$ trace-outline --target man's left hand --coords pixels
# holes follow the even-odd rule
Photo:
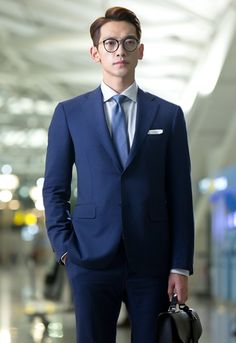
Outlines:
[[[168,283],[168,293],[170,302],[174,294],[177,294],[178,302],[179,304],[183,304],[187,301],[188,297],[188,276],[183,275],[175,273],[170,273]]]

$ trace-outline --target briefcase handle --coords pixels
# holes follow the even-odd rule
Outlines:
[[[191,309],[184,303],[185,304],[178,304],[178,299],[177,294],[173,294],[171,302],[170,301],[169,311],[174,312],[178,311],[177,310],[177,304],[179,308],[179,309],[184,311],[191,317],[193,316],[192,313]]]
[[[193,342],[198,342],[198,340],[200,337],[202,333],[202,328],[200,319],[197,313],[192,309],[188,307],[185,303],[183,304],[178,304],[178,299],[177,294],[173,294],[168,311],[172,313],[178,312],[180,310],[184,311],[188,316],[189,317],[191,322],[191,326]],[[178,311],[177,305],[178,305],[179,309]]]
[[[169,307],[169,311],[174,312],[177,310],[178,300],[177,294],[173,294]],[[185,305],[184,303],[183,305]],[[181,306],[180,304],[179,306]]]

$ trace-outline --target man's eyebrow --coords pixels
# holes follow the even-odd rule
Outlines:
[[[113,37],[115,36],[110,36],[106,38],[105,38],[101,41],[112,39],[119,40],[117,41],[122,40],[129,38],[137,39],[138,41],[138,39],[135,35],[129,34],[131,35],[124,36],[123,38]]]

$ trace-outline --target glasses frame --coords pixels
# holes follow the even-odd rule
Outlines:
[[[128,52],[134,52],[137,48],[140,42],[136,37],[132,36],[128,36],[124,38],[119,40],[112,37],[111,38],[107,38],[101,42],[98,43],[98,45],[101,44],[103,44],[104,48],[108,53],[112,53],[116,52],[119,48],[122,43],[122,45],[123,49]],[[107,50],[105,45],[107,40],[112,40],[116,42],[117,44],[117,48],[113,51],[111,51]],[[125,41],[131,39],[132,39],[136,41],[137,42],[137,46],[132,50],[128,50],[125,46]]]

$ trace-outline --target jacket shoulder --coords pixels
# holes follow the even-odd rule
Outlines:
[[[163,98],[151,93],[147,92],[145,92],[146,96],[147,96],[152,99],[158,101],[156,102],[160,102],[158,103],[163,106],[172,107],[177,108],[175,107],[180,107],[180,106]]]
[[[171,110],[176,110],[181,107],[180,106],[161,97],[152,93],[145,91],[144,91],[141,89],[139,89],[139,94],[147,99],[151,100],[152,101],[156,101],[158,105],[159,105],[163,108]]]
[[[91,91],[87,92],[84,93],[68,99],[64,100],[59,103],[64,108],[66,112],[70,112],[72,110],[76,108],[78,109],[79,108],[88,101],[94,97],[99,96],[101,93],[100,87],[97,88]]]

